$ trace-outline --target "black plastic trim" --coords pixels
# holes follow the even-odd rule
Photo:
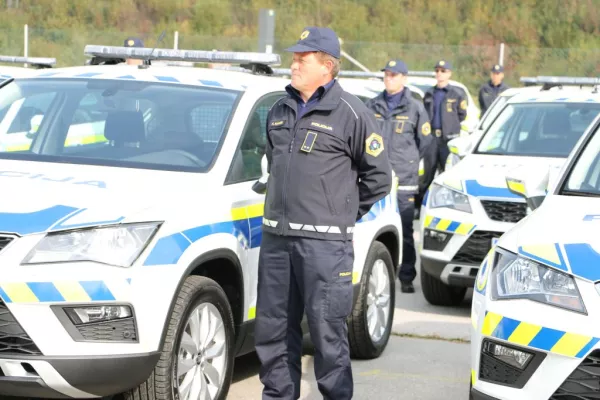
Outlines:
[[[158,350],[160,351],[164,346],[168,327],[168,321],[174,309],[177,297],[185,280],[197,268],[204,263],[217,259],[222,258],[229,260],[236,266],[236,273],[238,281],[238,285],[241,291],[240,298],[244,299],[244,291],[242,267],[235,253],[228,249],[217,249],[204,253],[192,261],[181,278],[176,290],[173,295],[165,321]],[[244,338],[237,332],[241,332],[241,324],[235,326],[236,332],[236,341],[234,347],[237,349],[241,348]]]
[[[499,399],[487,395],[480,392],[473,388],[472,388],[470,392],[470,399],[468,400],[499,400]]]
[[[482,378],[481,375],[481,367],[480,369],[480,373],[478,378],[480,381],[487,382],[498,385],[518,389],[522,389],[527,383],[546,357],[546,353],[536,351],[530,348],[525,348],[520,346],[516,346],[505,342],[487,339],[482,340],[480,357],[481,356],[493,357],[490,355],[483,353],[483,348],[486,342],[497,344],[509,348],[528,353],[534,355],[528,363],[524,370],[522,370],[521,374],[514,384],[506,384],[499,382]],[[498,359],[494,358],[498,362],[505,364],[516,370],[516,367],[511,366]]]
[[[440,279],[442,274],[443,270],[448,263],[444,261],[435,260],[421,255],[421,267],[424,268],[427,273],[435,278]]]
[[[58,319],[74,341],[78,342],[99,343],[126,343],[128,344],[139,343],[140,337],[140,332],[138,328],[135,309],[131,303],[122,302],[124,303],[93,303],[69,304],[68,306],[60,305],[53,305],[50,307]],[[73,323],[64,310],[64,308],[79,308],[100,307],[102,306],[128,306],[131,310],[133,316],[128,319],[133,319],[136,337],[136,340],[108,341],[93,340],[85,339]],[[118,321],[126,318],[106,321],[104,322]],[[85,324],[89,326],[97,323]]]
[[[237,335],[239,339],[236,344],[240,347],[236,347],[236,356],[242,356],[251,353],[255,351],[255,319],[243,322],[239,327]]]
[[[121,393],[138,386],[147,380],[154,369],[161,355],[160,352],[149,353],[105,356],[29,356],[2,356],[2,359],[14,359],[22,362],[33,361],[46,361],[73,387],[82,391],[101,397]],[[52,390],[48,388],[44,389],[50,392],[41,396],[35,394],[40,390],[40,378],[28,379],[24,383],[22,378],[0,377],[0,393],[4,393],[9,384],[13,385],[22,386],[22,390],[16,387],[14,392],[10,392],[9,395],[18,395],[28,397],[42,397],[69,398],[61,394],[52,396]],[[41,385],[45,386],[42,381]]]
[[[397,229],[394,225],[387,225],[382,228],[378,231],[377,231],[372,240],[369,246],[369,250],[370,250],[374,242],[379,242],[383,244],[387,249],[387,247],[383,241],[379,240],[380,236],[386,233],[391,233],[395,236],[398,247],[396,252],[399,257],[400,253],[402,244],[399,237],[400,236]],[[394,268],[394,274],[397,275],[401,263],[401,259],[394,259],[394,254],[388,249],[392,258],[392,262],[395,263]]]

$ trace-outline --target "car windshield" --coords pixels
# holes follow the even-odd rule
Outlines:
[[[561,194],[570,195],[587,195],[600,196],[600,133],[598,129],[591,138],[584,149],[574,163],[570,171],[566,180]]]
[[[600,111],[600,103],[517,103],[507,105],[496,118],[485,134],[476,150],[480,154],[557,157],[566,158],[585,130]]]
[[[183,171],[206,172],[211,165],[224,136],[240,92],[220,88],[188,86],[158,82],[146,82],[124,79],[70,79],[49,78],[30,80],[16,80],[0,89],[0,159],[9,159]]]
[[[512,96],[498,96],[491,105],[483,116],[479,124],[479,130],[485,131],[489,125],[494,119],[502,108],[511,97]]]

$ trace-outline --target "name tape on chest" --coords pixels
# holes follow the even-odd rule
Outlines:
[[[318,122],[313,122],[315,121],[311,122],[311,126],[317,127],[323,129],[330,131],[333,131],[333,127],[331,126],[326,125]]]

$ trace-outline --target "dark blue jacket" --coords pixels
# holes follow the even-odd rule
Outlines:
[[[263,222],[263,231],[286,236],[298,236],[332,240],[352,240],[355,223],[370,210],[375,203],[391,192],[392,172],[383,140],[372,113],[357,97],[344,91],[337,81],[334,85],[322,95],[321,100],[300,118],[296,119],[298,102],[296,96],[289,95],[276,102],[269,112],[267,118],[267,143],[266,152],[269,172]]]

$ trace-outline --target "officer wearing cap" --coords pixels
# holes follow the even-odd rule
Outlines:
[[[510,87],[503,82],[504,76],[504,68],[500,65],[494,65],[490,71],[490,79],[488,82],[481,86],[478,97],[481,110],[481,115],[484,115],[486,111],[494,101],[498,95]]]
[[[301,323],[305,311],[312,341],[316,348],[314,367],[319,389],[324,398],[340,400],[351,399],[353,395],[353,381],[349,350],[347,320],[353,305],[352,271],[354,262],[353,235],[355,223],[378,201],[390,193],[392,173],[382,136],[371,111],[356,97],[344,91],[336,79],[340,66],[340,44],[337,36],[330,28],[308,27],[301,34],[298,42],[286,50],[294,53],[291,68],[291,84],[286,87],[287,95],[274,104],[267,116],[267,139],[266,154],[268,175],[259,261],[255,340],[257,354],[261,362],[260,379],[264,386],[262,399],[298,399],[300,395],[302,338]]]
[[[414,99],[409,88],[405,87],[408,73],[408,68],[402,60],[390,60],[383,69],[385,90],[373,99],[368,100],[366,104],[374,113],[382,133],[392,167],[398,180],[398,189],[397,196],[403,231],[403,257],[399,272],[402,293],[414,293],[414,288],[412,282],[416,276],[415,264],[416,260],[416,254],[413,235],[413,218],[415,210],[414,196],[418,193],[419,169],[419,163],[425,150],[433,141],[429,119],[422,103]]]
[[[446,160],[449,154],[448,141],[459,136],[461,129],[461,123],[466,119],[468,102],[466,94],[464,90],[449,83],[452,73],[452,66],[450,62],[445,60],[440,60],[435,66],[437,84],[425,92],[423,103],[431,121],[432,131],[435,137],[436,144],[433,150],[426,153],[427,164],[437,166],[438,171],[444,171]],[[420,189],[418,203],[419,207],[424,193],[434,179],[436,167],[425,172],[423,183]]]
[[[134,37],[128,37],[124,42],[124,47],[139,47],[143,48],[144,47],[144,43],[143,42],[140,38]],[[143,60],[139,59],[126,59],[126,63],[129,65],[139,65],[143,64]]]

